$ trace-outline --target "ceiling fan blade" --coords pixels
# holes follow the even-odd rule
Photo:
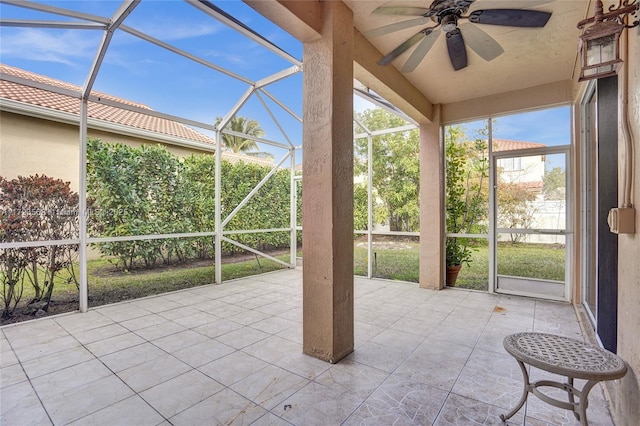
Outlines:
[[[394,15],[425,16],[433,12],[428,8],[410,7],[394,6],[386,7],[382,6],[375,9],[372,13],[376,14],[385,15]]]
[[[459,28],[464,35],[466,43],[474,52],[487,61],[491,61],[501,55],[504,51],[500,44],[488,34],[477,26],[469,23],[459,24]]]
[[[433,45],[438,37],[440,33],[430,29],[423,40],[419,42],[419,43],[411,54],[407,61],[405,63],[401,71],[405,73],[414,71],[418,64],[422,61]]]
[[[465,44],[462,34],[459,29],[455,29],[446,33],[447,46],[451,63],[453,67],[456,71],[466,67],[467,65],[467,58]]]
[[[520,9],[528,9],[538,7],[556,0],[519,0],[514,4]],[[478,5],[484,9],[497,9],[504,8],[505,2],[504,0],[484,0],[480,2],[474,4]],[[474,5],[472,5],[470,9],[474,9]]]
[[[422,17],[398,22],[374,29],[364,32],[365,37],[371,38],[376,37],[398,31],[415,26],[422,25],[432,22],[430,18]]]
[[[531,10],[513,9],[490,9],[486,10],[480,10],[472,12],[469,16],[469,21],[475,23],[494,25],[500,25],[516,27],[544,27],[550,18],[551,13]]]
[[[387,65],[411,47],[417,43],[421,40],[426,37],[425,32],[421,31],[413,36],[397,47],[390,53],[378,61],[378,65]]]

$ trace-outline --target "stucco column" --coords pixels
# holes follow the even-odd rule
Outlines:
[[[434,121],[420,125],[420,244],[419,267],[419,284],[421,288],[440,289],[444,288],[444,256],[443,252],[444,242],[444,182],[443,153],[440,141],[440,105],[434,105],[433,112]]]
[[[351,10],[340,1],[323,1],[322,6],[322,36],[318,39],[304,44],[303,111],[303,231],[303,353],[334,363],[353,351],[354,342],[353,291],[353,82],[353,18]]]

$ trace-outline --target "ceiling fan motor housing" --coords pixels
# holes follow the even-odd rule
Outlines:
[[[436,15],[439,21],[444,16],[454,14],[460,16],[467,11],[470,6],[475,0],[435,0],[431,5],[429,9],[432,15]]]
[[[449,14],[444,16],[440,19],[440,23],[442,24],[442,30],[445,32],[449,32],[455,30],[457,27],[458,15],[456,14]]]

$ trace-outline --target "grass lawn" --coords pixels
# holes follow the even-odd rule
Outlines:
[[[498,243],[498,274],[503,275],[518,276],[560,281],[564,281],[565,257],[565,250],[563,246],[536,244],[522,244]],[[413,282],[418,282],[419,259],[418,255],[419,243],[402,241],[402,249],[387,247],[374,247],[374,260],[373,273],[374,277],[392,279]],[[467,288],[486,291],[488,286],[489,250],[488,245],[479,245],[473,249],[471,262],[470,266],[464,265],[456,283],[456,287]],[[357,242],[354,251],[354,274],[363,276],[367,276],[367,249]]]
[[[212,260],[193,262],[148,270],[142,269],[123,273],[106,260],[93,260],[88,263],[89,289],[89,306],[96,306],[213,283],[215,271]],[[564,247],[538,244],[524,244],[498,243],[498,273],[502,275],[521,276],[560,281],[564,281],[565,253]],[[373,277],[418,282],[419,258],[419,244],[415,241],[382,241],[374,245],[373,256]],[[483,290],[488,289],[488,246],[482,245],[473,249],[471,266],[464,265],[455,287]],[[267,259],[248,256],[242,260],[222,263],[222,281],[283,269],[282,265]],[[78,309],[78,291],[75,284],[68,284],[65,276],[55,286],[49,313],[61,313]],[[367,276],[367,245],[356,241],[354,249],[354,274]],[[29,283],[25,282],[21,305],[25,305],[33,298],[33,289]],[[289,261],[289,253],[275,256],[284,261]]]
[[[162,293],[213,283],[215,278],[215,268],[212,260],[193,262],[148,270],[140,269],[129,272],[123,272],[104,259],[88,261],[89,306],[93,307],[125,300],[129,300]],[[285,268],[284,266],[264,258],[259,259],[243,257],[247,260],[222,263],[222,277],[223,281],[264,273]],[[49,313],[53,314],[78,310],[78,290],[75,284],[67,284],[68,276],[61,276],[54,288]],[[34,291],[29,282],[25,281],[23,294],[19,307],[25,306],[34,297]],[[33,318],[33,316],[22,314],[17,308],[15,318],[3,320],[2,324]],[[286,262],[289,260],[289,253],[274,256]],[[76,266],[76,277],[78,272]]]

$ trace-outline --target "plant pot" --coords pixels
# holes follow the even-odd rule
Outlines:
[[[447,265],[446,268],[446,285],[449,286],[455,286],[456,281],[459,273],[461,269],[462,265]]]

